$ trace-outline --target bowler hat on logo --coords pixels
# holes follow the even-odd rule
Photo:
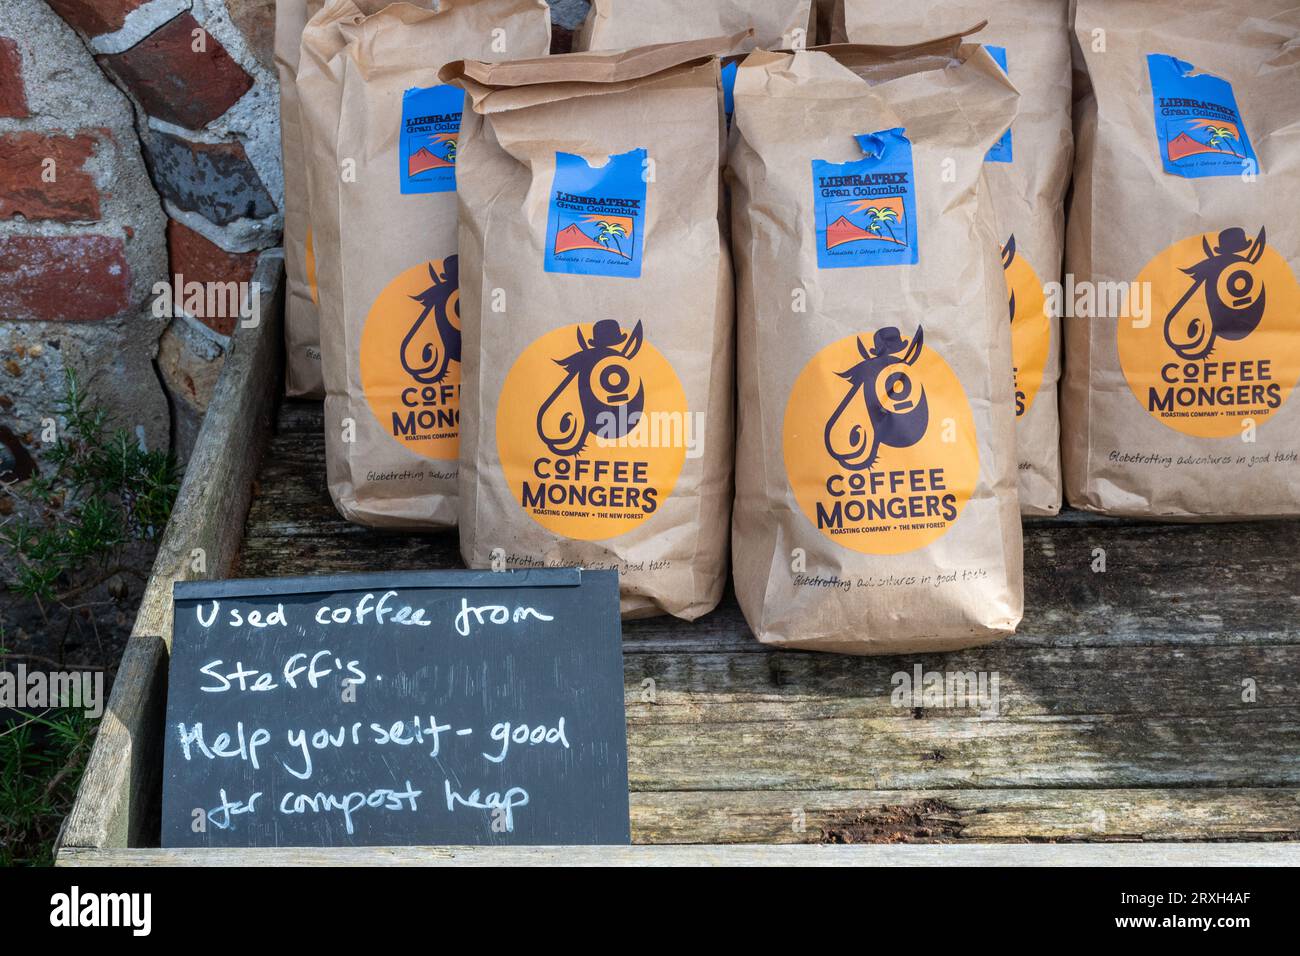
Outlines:
[[[1250,244],[1242,228],[1236,227],[1231,227],[1223,230],[1219,233],[1216,251],[1219,254],[1239,253],[1248,248]]]
[[[622,330],[618,321],[613,319],[604,319],[598,321],[594,324],[591,337],[588,341],[588,345],[594,347],[611,347],[616,346],[623,342],[627,336]]]
[[[885,327],[877,331],[874,336],[872,354],[876,357],[895,354],[903,349],[905,344],[897,328],[893,327]]]

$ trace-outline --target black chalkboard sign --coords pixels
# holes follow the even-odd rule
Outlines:
[[[166,847],[627,844],[629,829],[622,655],[617,573],[610,571],[538,569],[512,572],[452,571],[178,583],[174,589],[175,614],[165,732],[162,843]]]

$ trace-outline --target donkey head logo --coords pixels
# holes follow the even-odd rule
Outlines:
[[[1262,278],[1256,269],[1265,247],[1265,231],[1262,226],[1254,241],[1250,242],[1242,229],[1234,227],[1220,231],[1214,247],[1202,236],[1203,259],[1192,266],[1181,270],[1192,279],[1192,284],[1167,315],[1164,324],[1164,335],[1167,345],[1184,360],[1197,361],[1210,355],[1219,337],[1232,341],[1242,340],[1253,332],[1264,315],[1266,296]],[[1204,298],[1195,298],[1201,290]]]
[[[1005,273],[1015,260],[1016,252],[1015,236],[1011,235],[1001,250],[1002,264]],[[1009,290],[1009,313],[1010,321],[1014,323],[1016,315],[1016,300],[1014,288]]]
[[[826,451],[844,468],[855,471],[872,468],[879,456],[881,446],[903,448],[915,445],[926,433],[929,422],[928,400],[923,386],[914,380],[912,368],[920,355],[923,344],[923,330],[919,325],[911,342],[904,340],[895,326],[876,331],[870,350],[858,337],[857,348],[862,360],[838,375],[849,383],[849,390],[827,422],[823,433]]]
[[[423,310],[402,340],[400,357],[402,366],[411,377],[422,384],[437,384],[445,378],[452,362],[459,363],[461,356],[461,337],[459,307],[458,256],[450,256],[443,262],[441,273],[429,264],[429,272],[432,283],[426,290],[410,298],[421,304]]]
[[[536,422],[538,435],[554,455],[569,456],[580,454],[590,434],[597,433],[603,438],[622,438],[635,428],[644,410],[644,384],[636,374],[633,361],[643,345],[643,325],[638,321],[630,332],[624,332],[617,320],[603,319],[595,323],[588,339],[579,325],[577,330],[578,350],[555,361],[565,372],[564,378],[539,409]]]

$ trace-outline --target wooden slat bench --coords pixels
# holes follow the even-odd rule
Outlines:
[[[1076,514],[1026,525],[1027,618],[1015,639],[964,653],[902,658],[861,658],[768,650],[752,639],[733,597],[694,625],[663,617],[624,624],[633,840],[648,843],[802,842],[830,838],[888,841],[922,840],[1293,839],[1300,836],[1300,680],[1300,539],[1296,523],[1157,526],[1101,520]],[[319,405],[283,406],[247,522],[236,576],[460,566],[455,534],[389,534],[352,525],[339,518],[326,491]],[[1000,714],[893,707],[891,676],[920,662],[928,669],[999,674]],[[1105,549],[1106,572],[1092,571],[1097,548]],[[1246,679],[1256,681],[1256,702],[1243,701]]]
[[[1026,619],[1015,638],[986,648],[944,655],[858,658],[767,650],[751,638],[733,598],[694,625],[663,618],[626,623],[624,639],[633,843],[700,845],[698,854],[606,854],[611,862],[759,862],[717,845],[853,843],[862,855],[772,855],[778,862],[901,862],[907,857],[880,853],[880,844],[1146,843],[1276,841],[1276,848],[1220,847],[1202,861],[1299,861],[1300,811],[1300,522],[1182,525],[1123,522],[1068,512],[1058,519],[1026,522]],[[225,853],[156,851],[158,766],[172,579],[459,567],[455,534],[399,534],[352,526],[337,516],[326,490],[320,405],[282,402],[270,430],[263,427],[278,391],[278,325],[265,321],[261,329],[241,330],[189,472],[63,843],[60,862],[427,862],[546,859],[536,851],[404,850]],[[920,663],[927,670],[997,673],[999,712],[895,706],[893,676]],[[984,861],[1075,862],[1087,858],[1034,854],[1009,847]],[[1148,848],[1134,862],[1171,862],[1175,848]],[[193,573],[187,557],[205,548],[207,574]],[[569,859],[585,863],[600,852],[572,850]]]

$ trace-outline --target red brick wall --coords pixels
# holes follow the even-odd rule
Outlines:
[[[145,130],[140,143],[153,181],[171,221],[168,231],[171,275],[180,274],[187,281],[247,281],[259,251],[278,244],[281,225],[279,209],[282,193],[271,62],[261,54],[272,45],[274,0],[211,0],[198,10],[179,10],[174,0],[48,0],[57,13],[81,34],[102,70],[130,97]],[[232,328],[230,317],[190,316],[224,337]]]
[[[149,312],[153,281],[167,273],[164,215],[142,157],[132,107],[99,68],[83,40],[42,0],[1,0],[0,5],[0,369],[0,427],[38,463],[43,455],[40,421],[57,416],[66,373],[74,370],[118,426],[141,432],[152,446],[167,445],[171,431],[166,396],[152,364],[162,326]],[[112,23],[113,8],[124,15],[132,3],[95,1],[78,9],[83,23]]]
[[[29,114],[26,98],[21,55],[16,41],[8,37],[0,37],[0,117],[13,118],[26,118]]]
[[[166,274],[206,281],[247,280],[259,250],[279,244],[281,188],[273,81],[269,69],[274,0],[211,0],[200,8],[204,23],[172,0],[44,0],[74,30],[102,70],[131,100],[144,134],[139,144],[163,207],[172,220],[168,247],[173,259]],[[43,117],[11,130],[0,124],[0,237],[43,233],[40,222],[97,223],[101,218],[101,191],[88,167],[114,146],[106,129],[81,129],[72,117]],[[25,71],[20,41],[0,33],[0,118],[29,119],[30,63]],[[15,286],[33,271],[16,267],[0,274],[0,292],[10,291],[25,304],[23,315],[54,319],[64,317],[60,303]],[[229,334],[230,321],[195,315],[220,335]],[[10,249],[38,257],[38,245],[18,244]],[[244,98],[257,87],[256,103]],[[40,0],[4,0],[21,5]]]
[[[122,28],[129,13],[144,4],[147,0],[45,0],[68,24],[83,33],[93,36],[114,32]]]
[[[14,365],[0,380],[0,404],[7,416],[24,420],[46,413],[62,382],[59,365],[96,367],[114,405],[133,423],[149,417],[130,394],[162,393],[158,378],[172,396],[172,434],[193,435],[208,399],[192,383],[212,383],[237,317],[182,311],[188,300],[158,296],[158,284],[179,276],[182,283],[249,283],[261,253],[280,244],[282,185],[272,44],[275,0],[0,0],[0,361]],[[103,107],[117,118],[110,124],[96,119]],[[171,315],[160,304],[181,309]]]
[[[100,195],[93,178],[85,169],[107,130],[94,132],[54,133],[23,131],[0,133],[0,220],[22,217],[28,220],[95,221],[100,220]]]
[[[131,277],[123,239],[92,234],[61,236],[0,236],[0,301],[4,301],[5,316],[10,320],[88,322],[109,318],[131,309],[130,282]]]
[[[163,25],[123,52],[99,57],[100,64],[131,93],[147,115],[187,129],[199,130],[227,111],[253,86],[253,78],[234,61],[223,46],[213,37],[201,38],[203,29],[190,13],[183,13]]]

